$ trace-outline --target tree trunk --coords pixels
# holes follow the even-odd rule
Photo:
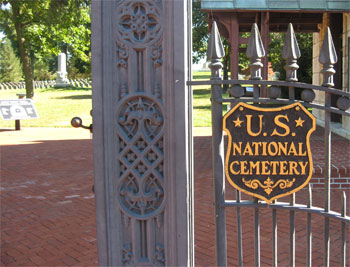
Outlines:
[[[19,1],[13,1],[9,2],[11,3],[13,14],[13,20],[15,27],[17,37],[18,41],[20,55],[22,63],[23,72],[25,77],[26,91],[26,97],[31,99],[34,95],[34,80],[32,68],[31,64],[31,60],[29,54],[29,50],[26,41],[22,35],[22,28],[23,26],[20,19],[20,9],[19,5],[20,5]]]

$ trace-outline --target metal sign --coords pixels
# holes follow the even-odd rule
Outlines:
[[[225,163],[225,169],[227,178],[230,184],[235,188],[247,194],[261,199],[265,201],[269,204],[275,199],[291,194],[301,189],[307,185],[312,175],[313,167],[310,145],[310,135],[316,128],[316,121],[313,115],[308,112],[300,103],[296,103],[286,106],[275,108],[260,108],[243,103],[239,103],[230,110],[224,117],[223,128],[227,133],[229,138]]]
[[[38,115],[31,99],[19,99],[15,100],[0,100],[0,113],[3,120],[14,120],[29,119],[33,119],[38,118]]]

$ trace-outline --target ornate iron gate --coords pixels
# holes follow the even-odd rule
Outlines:
[[[333,66],[337,61],[337,57],[329,28],[327,30],[319,59],[320,63],[323,64],[323,85],[319,86],[297,82],[297,60],[300,55],[292,25],[289,26],[283,51],[283,57],[286,61],[286,81],[275,81],[261,80],[261,58],[265,56],[265,53],[257,26],[253,25],[252,32],[247,50],[247,55],[251,61],[250,67],[251,75],[250,80],[224,80],[220,79],[221,59],[224,55],[224,51],[216,24],[214,21],[208,47],[208,57],[211,61],[210,67],[212,71],[211,81],[190,81],[187,85],[211,85],[212,97],[212,129],[213,167],[215,202],[216,243],[216,260],[218,266],[227,266],[226,221],[225,213],[227,208],[235,208],[237,216],[237,241],[238,265],[243,266],[241,208],[254,208],[254,245],[255,265],[260,267],[260,223],[259,219],[260,209],[267,208],[272,210],[272,265],[277,267],[278,261],[277,230],[277,210],[284,210],[289,211],[290,244],[289,253],[289,266],[295,266],[295,217],[297,212],[304,212],[307,216],[307,265],[312,266],[312,228],[311,219],[314,214],[324,216],[324,266],[330,266],[330,219],[335,220],[341,225],[341,260],[342,266],[346,266],[346,229],[350,223],[350,218],[346,213],[346,196],[344,192],[342,202],[342,213],[331,211],[330,206],[331,202],[330,193],[331,161],[331,136],[330,121],[331,112],[345,116],[350,116],[350,94],[333,88],[333,76],[335,72]],[[225,194],[224,147],[223,124],[223,103],[234,105],[240,102],[251,103],[255,105],[266,104],[275,104],[281,106],[298,102],[307,108],[324,110],[325,116],[324,141],[325,148],[324,159],[325,163],[324,184],[324,208],[312,206],[312,191],[309,184],[309,204],[295,204],[295,194],[291,195],[289,203],[274,200],[270,205],[254,197],[250,200],[242,200],[240,191],[236,191],[236,199],[226,199]],[[324,92],[325,104],[321,105],[312,102],[315,97],[314,90]],[[249,85],[254,87],[252,97],[244,97],[244,88],[240,85]],[[223,84],[231,85],[230,94],[233,97],[223,98],[222,89]],[[281,87],[288,87],[289,99],[280,99]],[[331,107],[331,95],[339,95],[337,107]],[[295,88],[303,89],[300,101],[295,99]],[[267,90],[269,97],[261,97],[261,90]]]

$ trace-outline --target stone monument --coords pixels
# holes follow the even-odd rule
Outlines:
[[[55,87],[65,87],[69,86],[69,82],[67,78],[66,63],[66,54],[64,53],[59,53],[58,58],[58,68]]]

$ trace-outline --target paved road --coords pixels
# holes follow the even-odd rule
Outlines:
[[[93,181],[92,152],[92,145],[88,131],[79,129],[41,128],[26,128],[21,131],[0,131],[1,180],[0,189],[1,213],[1,266],[97,266],[97,256],[94,196],[91,191]],[[215,266],[213,198],[212,189],[210,139],[207,135],[208,130],[200,130],[201,136],[195,137],[195,240],[196,266]],[[245,267],[254,265],[253,209],[243,209],[242,214],[243,230],[243,250]],[[271,266],[272,226],[270,209],[265,209],[260,212],[261,228],[261,260],[263,266]],[[278,211],[278,228],[279,266],[289,266],[289,212]],[[297,265],[306,265],[306,214],[296,214],[296,245]],[[227,216],[228,261],[231,266],[237,265],[236,240],[236,210],[228,209]],[[322,265],[323,249],[323,218],[313,215],[313,262],[315,266]],[[333,151],[337,157],[334,163],[348,168],[350,160],[348,147],[350,142],[338,137],[334,137]],[[332,221],[331,258],[331,266],[337,266],[340,262],[340,224]],[[314,205],[323,206],[323,191],[316,188],[313,192]],[[332,190],[333,208],[339,211],[340,207],[339,203],[342,190]],[[322,133],[318,133],[313,139],[315,149],[321,154],[323,148]],[[306,203],[307,199],[306,190],[301,190],[296,196],[296,203]],[[227,185],[229,198],[233,196],[233,190]],[[348,252],[348,265],[350,261]],[[321,168],[322,163],[318,162]]]

